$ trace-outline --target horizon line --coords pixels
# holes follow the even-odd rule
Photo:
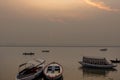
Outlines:
[[[120,45],[108,45],[110,46],[106,45],[80,45],[82,46],[78,45],[79,46],[75,45],[76,46],[68,45],[0,45],[0,47],[120,47]]]

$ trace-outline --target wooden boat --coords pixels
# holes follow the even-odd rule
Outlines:
[[[42,60],[42,59],[35,59],[35,60],[29,61],[27,63],[23,63],[23,64],[19,65],[19,71],[16,77],[16,80],[31,80],[41,75],[40,74],[42,74],[44,67],[45,60]],[[20,70],[21,68],[23,68],[22,70]],[[24,68],[23,68],[24,67]]]
[[[97,58],[87,57],[83,57],[83,61],[79,61],[80,64],[84,67],[98,68],[112,68],[118,66],[113,64],[112,64],[108,62],[105,58]]]
[[[103,49],[100,49],[100,51],[107,51],[109,49],[105,48],[101,48]]]
[[[46,79],[54,80],[58,79],[62,77],[63,69],[62,67],[59,63],[53,62],[49,64],[44,68],[44,71],[43,71]]]
[[[116,57],[116,60],[109,60],[113,63],[120,63],[120,59],[119,61]]]
[[[27,52],[23,53],[23,55],[33,55],[36,54],[31,52],[29,53],[25,53]]]
[[[51,51],[49,50],[42,50],[43,53],[47,53]]]

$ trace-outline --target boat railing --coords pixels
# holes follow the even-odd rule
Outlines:
[[[83,57],[83,62],[93,64],[95,64],[106,65],[110,63],[104,58],[100,59],[94,58],[89,58]]]
[[[53,72],[58,71],[59,74],[60,72],[60,67],[58,66],[49,66],[47,70],[47,72],[50,72],[55,73]]]

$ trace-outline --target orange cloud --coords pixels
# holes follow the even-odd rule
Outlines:
[[[103,2],[102,1],[100,2],[101,1],[97,2],[99,1],[96,2],[92,0],[84,0],[86,3],[90,5],[98,8],[103,10],[110,11],[119,11],[119,9],[114,9],[107,5]]]

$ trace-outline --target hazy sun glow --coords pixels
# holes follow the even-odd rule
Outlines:
[[[89,19],[92,15],[93,18],[93,16],[92,12],[88,13],[86,12],[91,11],[97,10],[106,11],[110,11],[114,12],[115,11],[119,11],[119,9],[114,8],[114,6],[106,3],[110,1],[100,0],[8,0],[6,4],[6,1],[2,0],[0,5],[1,9],[3,6],[7,9],[16,14],[21,15],[25,17],[31,18],[34,19],[39,19],[44,20],[42,19],[48,20],[52,22],[61,22],[73,20],[75,21],[76,19],[76,21],[85,20]]]
[[[105,0],[21,0],[24,4],[32,7],[33,8],[38,8],[42,10],[69,10],[79,8],[83,7],[82,8],[86,6],[87,5],[85,4],[90,5],[99,9],[105,10],[108,11],[119,11],[119,9],[116,9],[111,6],[112,5],[108,5],[103,1]]]
[[[72,44],[79,45],[86,43],[89,45],[89,44],[96,43],[96,45],[100,44],[115,44],[120,45],[120,36],[119,38],[120,30],[120,10],[119,12],[120,7],[119,2],[120,4],[120,0],[0,0],[0,42],[3,43],[31,43],[38,43],[42,45],[46,44],[70,45],[74,45]],[[7,79],[3,79],[1,80],[5,80]]]
[[[63,10],[68,9],[72,9],[80,6],[84,4],[82,2],[84,1],[78,0],[30,0],[25,2],[27,3],[27,4],[33,7],[39,8],[45,10],[50,10],[63,9],[61,10],[65,9]]]

